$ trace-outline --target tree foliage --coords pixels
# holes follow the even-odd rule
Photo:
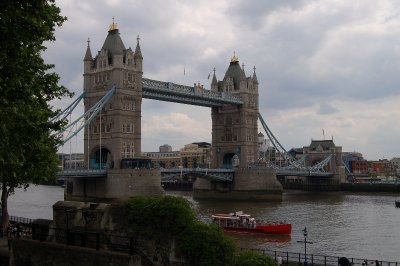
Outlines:
[[[182,198],[169,196],[162,197],[140,196],[129,198],[125,204],[126,214],[132,230],[137,234],[153,239],[157,245],[171,245],[171,241],[175,240],[178,254],[185,258],[191,265],[228,265],[233,256],[234,250],[234,243],[224,235],[222,229],[214,225],[206,225],[198,220],[188,201]],[[170,249],[162,249],[159,247],[158,252],[165,252],[161,255],[165,260],[165,265],[168,265]]]
[[[195,213],[191,209],[189,202],[182,198],[170,196],[138,196],[132,197],[125,204],[127,216],[131,227],[136,233],[146,236],[154,236],[155,234],[159,234],[163,236],[166,234],[176,235],[181,231],[189,224],[193,223],[196,219]]]
[[[235,249],[233,242],[225,236],[222,229],[216,225],[213,224],[209,225],[199,222],[185,228],[176,240],[178,241],[177,248],[178,252],[182,253],[189,264],[190,265],[199,266],[216,265],[230,265]]]
[[[244,251],[242,252],[237,254],[234,259],[233,266],[276,266],[277,264],[271,257],[260,254],[255,252],[249,251]]]
[[[57,136],[51,136],[50,132],[60,130],[64,125],[63,121],[50,122],[50,118],[55,116],[58,110],[53,110],[49,102],[70,94],[66,87],[58,85],[59,75],[50,71],[54,66],[50,64],[46,64],[40,55],[46,48],[43,43],[55,40],[54,32],[55,28],[60,26],[67,19],[60,15],[60,9],[55,5],[54,0],[2,0],[0,4],[0,122],[0,178],[2,193],[3,229],[8,225],[7,199],[10,193],[14,193],[14,188],[22,186],[27,187],[29,183],[36,183],[54,177],[57,170],[56,146],[60,141]]]

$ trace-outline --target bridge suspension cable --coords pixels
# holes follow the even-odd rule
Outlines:
[[[268,137],[271,141],[274,147],[278,152],[284,159],[287,162],[292,166],[298,169],[303,169],[305,168],[302,163],[297,162],[294,157],[286,151],[286,150],[280,143],[269,128],[260,113],[258,113],[258,116],[261,123]]]
[[[325,172],[324,167],[329,163],[333,156],[331,153],[330,155],[325,158],[325,159],[314,165],[309,168],[308,168],[310,172],[317,172],[315,171]]]
[[[273,146],[289,165],[290,166],[285,168],[288,170],[290,169],[299,170],[305,172],[313,173],[318,172],[325,172],[324,167],[330,162],[333,157],[333,154],[331,154],[315,165],[306,167],[305,165],[306,155],[303,155],[298,161],[290,154],[286,150],[280,143],[269,128],[266,123],[259,112],[258,116],[261,123],[265,131]],[[269,162],[269,166],[275,169],[279,169],[277,165]]]
[[[85,96],[85,92],[84,92],[76,99],[67,107],[50,120],[50,122],[53,122],[57,120],[64,120],[69,115],[70,115],[79,103],[84,97]]]
[[[68,135],[64,138],[62,143],[59,145],[63,145],[76,135],[85,127],[91,123],[92,121],[101,110],[104,106],[109,100],[112,97],[116,90],[116,86],[114,84],[113,87],[94,105],[82,115],[72,122],[67,125],[63,130],[63,131],[53,133],[52,135],[68,133]],[[74,130],[72,129],[76,126],[78,127]]]

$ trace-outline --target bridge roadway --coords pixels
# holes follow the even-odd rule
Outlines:
[[[160,168],[161,176],[162,181],[174,180],[182,178],[183,176],[192,175],[195,177],[200,177],[211,180],[215,181],[219,181],[232,182],[234,178],[234,169],[222,169],[200,168],[178,168],[168,169]],[[90,177],[107,177],[107,169],[75,169],[73,170],[64,170],[57,173],[57,178],[60,180],[65,180],[71,177],[79,178]],[[333,177],[333,173],[317,171],[317,172],[306,171],[292,170],[278,169],[276,172],[277,177],[280,176],[293,176],[316,177],[324,177],[329,178]]]
[[[221,181],[225,181],[232,182],[234,175],[234,169],[220,169],[198,168],[182,168],[166,169],[160,168],[161,175],[161,179],[164,181],[176,179],[180,177],[186,176],[190,174],[198,177],[202,177],[210,180]],[[57,173],[58,180],[65,180],[71,177],[75,178],[94,177],[107,177],[107,169],[75,169],[73,170],[64,170]]]
[[[216,92],[204,89],[199,86],[193,87],[172,83],[143,78],[142,81],[142,96],[143,98],[159,100],[163,101],[180,103],[200,106],[207,107],[219,107],[225,104],[239,105],[243,105],[243,101],[239,96],[232,94],[221,92]]]

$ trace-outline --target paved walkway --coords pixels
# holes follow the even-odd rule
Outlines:
[[[7,257],[9,256],[8,239],[0,238],[0,256],[3,257],[7,256]]]
[[[9,264],[9,252],[8,243],[8,239],[0,238],[0,266],[8,266]]]

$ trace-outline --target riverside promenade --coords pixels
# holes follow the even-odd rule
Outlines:
[[[252,251],[260,253],[264,255],[272,257],[275,261],[279,262],[283,265],[289,266],[302,265],[305,258],[304,253],[300,253],[278,250],[251,249],[247,248],[237,247],[238,251]],[[342,257],[325,255],[307,254],[307,264],[312,266],[314,265],[318,266],[322,265],[326,266],[335,265],[340,265],[339,262]],[[5,266],[12,265],[10,262],[9,239],[1,238],[0,241],[0,266]],[[372,259],[364,258],[354,258],[348,257],[348,259],[352,265],[376,266],[376,260]],[[378,261],[380,266],[396,266],[400,265],[400,262],[382,261]],[[10,241],[20,241],[16,239]],[[76,265],[80,265],[78,261]],[[23,242],[24,238],[21,239]],[[38,240],[38,244],[40,243]]]
[[[9,244],[8,239],[4,238],[0,238],[0,266],[8,266],[9,264]]]

